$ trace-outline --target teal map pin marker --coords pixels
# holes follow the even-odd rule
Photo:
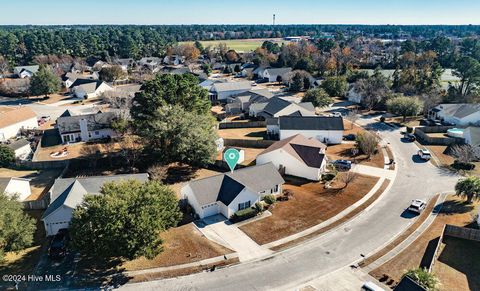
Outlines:
[[[234,169],[240,158],[240,154],[239,151],[233,148],[230,148],[224,152],[224,159],[227,163],[231,171],[232,173]]]

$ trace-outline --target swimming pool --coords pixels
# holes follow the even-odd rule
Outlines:
[[[447,135],[451,137],[461,137],[459,138],[463,137],[464,129],[454,128],[447,130]]]

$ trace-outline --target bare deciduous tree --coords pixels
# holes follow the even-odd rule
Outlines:
[[[350,183],[356,179],[357,175],[356,173],[352,171],[347,171],[349,172],[345,172],[339,175],[339,180],[345,185],[340,189],[345,189],[349,184]]]
[[[95,170],[97,166],[98,159],[100,158],[101,154],[100,150],[100,146],[96,144],[92,144],[94,145],[84,145],[80,151],[81,155],[86,159],[89,161],[89,166],[93,169]]]
[[[474,147],[470,145],[454,145],[451,149],[451,155],[456,158],[459,162],[465,163],[469,163],[477,159],[478,154]]]
[[[351,122],[351,129],[353,129],[354,124],[358,119],[359,118],[358,111],[357,109],[353,109],[349,111],[349,113],[345,116],[345,120],[346,119]]]
[[[125,135],[120,143],[120,147],[122,150],[122,154],[125,159],[127,166],[131,168],[134,168],[136,163],[138,160],[140,156],[142,148],[142,145],[138,136],[128,134],[126,135]]]
[[[357,136],[357,146],[360,151],[364,154],[367,155],[367,159],[370,159],[372,155],[374,155],[377,150],[377,147],[379,142],[379,138],[375,133],[367,131],[363,132],[360,132]]]

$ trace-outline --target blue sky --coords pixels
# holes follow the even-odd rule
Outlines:
[[[0,24],[270,24],[274,12],[277,16],[277,24],[321,24],[325,23],[338,24],[480,24],[480,0],[375,0],[242,0],[238,1],[218,0],[84,0],[77,1],[53,0],[24,0],[20,1],[0,0],[1,13]]]

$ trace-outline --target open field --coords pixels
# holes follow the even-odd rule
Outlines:
[[[162,267],[183,264],[198,261],[231,253],[232,251],[209,240],[200,233],[192,223],[190,223],[179,227],[172,228],[161,234],[161,237],[164,242],[163,245],[164,251],[152,260],[141,258],[126,262],[121,266],[128,271],[145,269],[149,268]]]
[[[358,175],[344,190],[337,190],[343,186],[343,183],[334,181],[332,189],[325,189],[323,184],[316,182],[307,182],[298,178],[292,177],[286,177],[287,182],[282,189],[293,192],[293,197],[288,201],[277,202],[268,210],[273,214],[266,218],[249,223],[239,228],[260,245],[268,243],[304,230],[320,223],[334,216],[366,195],[379,179],[375,177]]]
[[[449,196],[443,204],[441,211],[427,230],[416,240],[408,247],[398,255],[380,267],[369,273],[378,279],[386,275],[398,282],[406,270],[418,267],[422,260],[426,249],[430,242],[438,238],[442,233],[444,225],[448,224],[460,226],[466,226],[472,222],[473,215],[477,210],[480,205],[480,201],[476,201],[470,205],[464,203],[464,200],[455,196]],[[457,266],[456,270],[465,270],[466,266]],[[455,277],[459,280],[463,277],[467,280],[465,273],[464,275]],[[455,262],[461,265],[463,261],[460,259],[456,259]],[[454,290],[452,289],[446,289],[440,288],[444,290]],[[468,278],[469,281],[475,278]],[[461,288],[459,290],[469,290]],[[442,279],[440,283],[443,283]]]
[[[263,39],[244,39],[222,40],[218,40],[200,41],[204,47],[212,46],[216,46],[221,43],[225,43],[228,48],[235,50],[239,52],[243,52],[252,51],[261,46],[263,42],[267,40],[278,43],[281,45],[284,41],[280,38],[267,38]],[[183,43],[189,43],[187,42],[180,42]]]

